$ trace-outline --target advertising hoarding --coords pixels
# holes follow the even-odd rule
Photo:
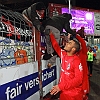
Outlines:
[[[95,13],[91,12],[80,10],[71,9],[72,20],[71,21],[71,28],[73,29],[80,30],[82,26],[83,27],[85,28],[85,33],[88,34],[94,34],[94,14]],[[69,12],[68,8],[62,8],[62,13],[68,13]]]

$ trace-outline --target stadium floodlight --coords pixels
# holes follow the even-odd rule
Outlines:
[[[65,1],[67,5],[67,1],[69,4],[68,5],[69,9],[69,13],[70,13],[71,7],[71,0],[65,0]]]

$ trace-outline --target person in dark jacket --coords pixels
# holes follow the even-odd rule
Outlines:
[[[35,26],[36,29],[41,32],[42,31],[44,30],[42,26],[41,25],[41,19],[43,19],[45,10],[46,8],[44,4],[45,3],[39,2],[32,4],[31,6],[23,11],[22,14],[24,17],[32,22],[33,26]]]
[[[64,28],[67,33],[65,34],[66,36],[68,32],[69,33],[73,35],[74,37],[75,33],[70,27],[70,21],[72,18],[71,14],[65,13],[64,13],[56,16],[54,16],[52,17],[47,20],[43,23],[43,25],[45,28],[45,33],[44,33],[46,38],[47,52],[46,56],[45,54],[43,58],[45,60],[47,60],[47,58],[50,58],[48,56],[52,55],[52,56],[48,61],[48,66],[50,66],[54,65],[54,64],[56,60],[56,55],[55,55],[57,53],[54,53],[54,55],[53,54],[54,50],[50,41],[49,33],[52,32],[53,33],[55,37],[57,42],[59,43],[60,39],[60,33],[64,32],[63,31]]]

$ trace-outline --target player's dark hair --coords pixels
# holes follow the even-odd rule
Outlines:
[[[80,44],[77,40],[73,39],[73,40],[75,43],[74,48],[76,48],[76,49],[75,53],[79,51],[80,49]]]

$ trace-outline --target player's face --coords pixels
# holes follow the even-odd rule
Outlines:
[[[66,44],[64,48],[67,52],[69,52],[73,49],[71,48],[74,48],[75,42],[72,40],[71,40],[67,43]]]

